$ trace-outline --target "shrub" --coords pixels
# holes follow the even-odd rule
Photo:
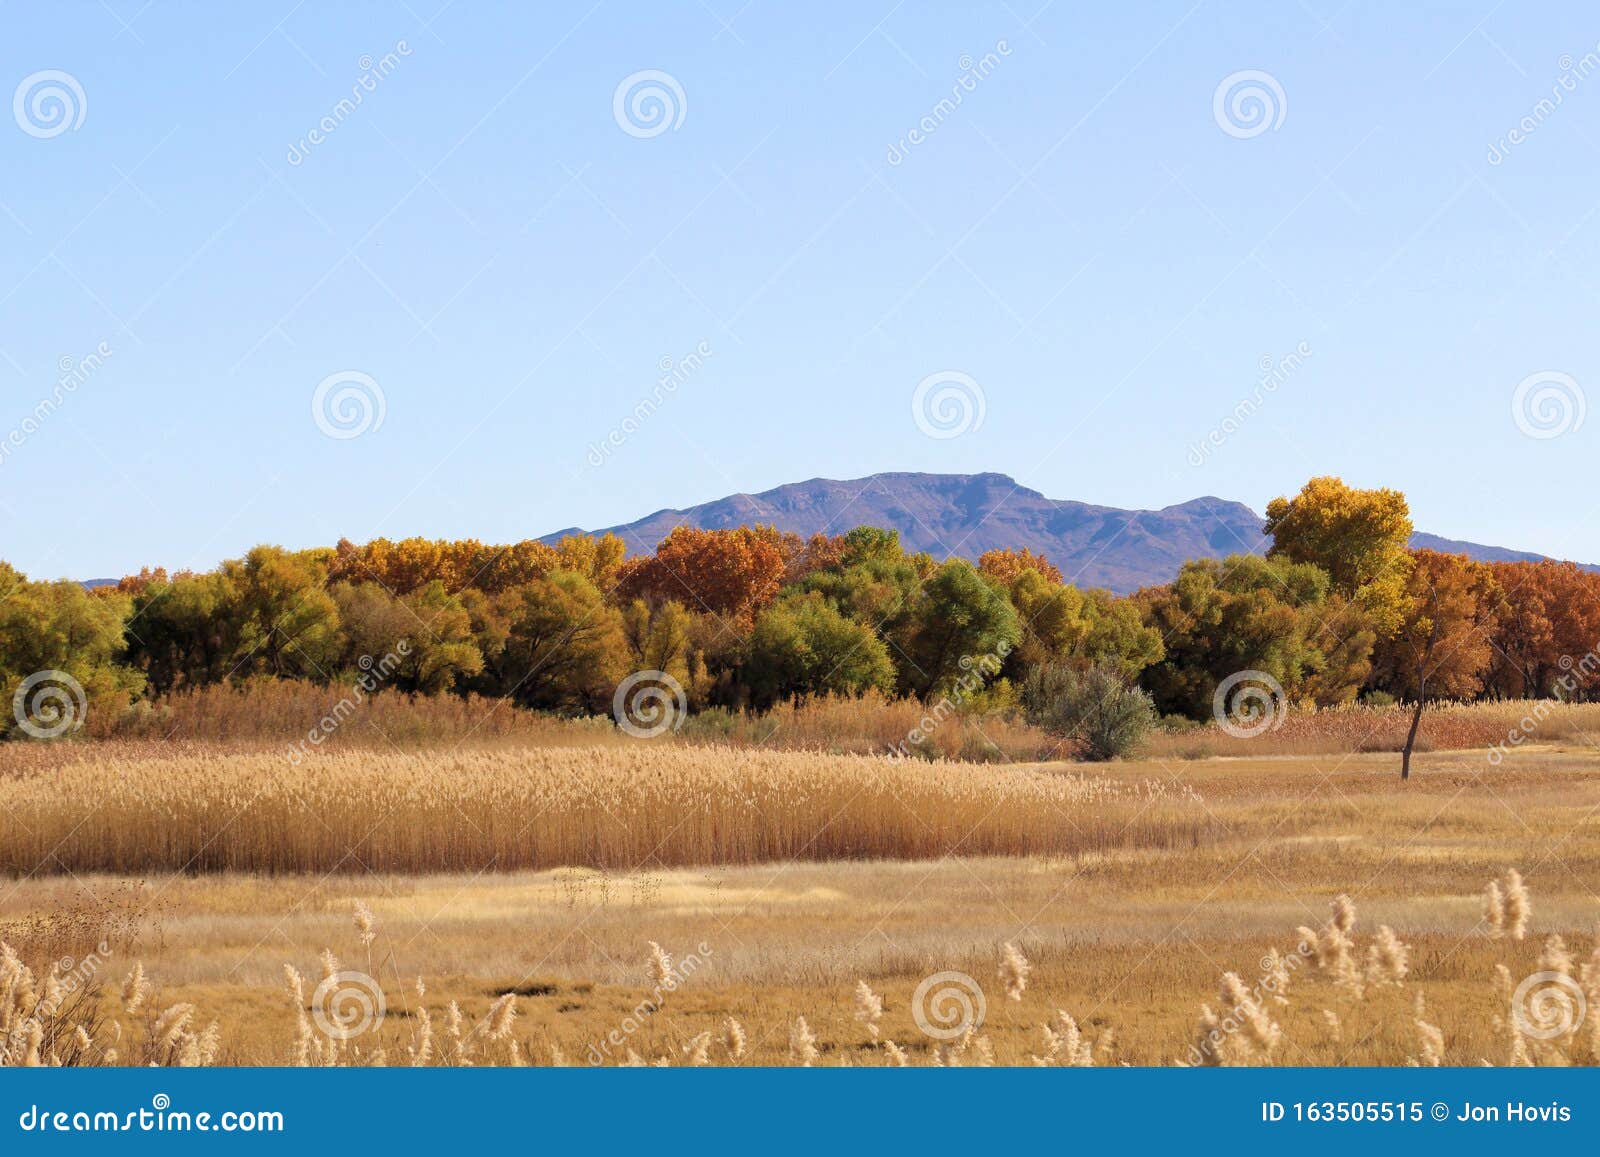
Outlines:
[[[1126,755],[1138,748],[1155,724],[1155,709],[1149,694],[1127,684],[1114,663],[1101,661],[1082,671],[1060,663],[1040,666],[1030,674],[1025,695],[1029,721],[1058,736],[1075,739],[1088,759],[1104,760]]]

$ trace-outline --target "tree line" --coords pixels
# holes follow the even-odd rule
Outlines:
[[[267,678],[340,682],[384,659],[386,686],[417,694],[477,693],[560,714],[606,714],[619,682],[637,670],[663,671],[680,685],[689,708],[762,709],[792,697],[877,691],[934,702],[956,690],[986,709],[1027,707],[1028,688],[1062,687],[1088,672],[1138,693],[1160,714],[1209,719],[1218,685],[1241,670],[1267,675],[1290,703],[1331,707],[1360,699],[1420,705],[1434,699],[1594,697],[1599,687],[1600,576],[1556,561],[1487,563],[1407,546],[1413,528],[1403,494],[1319,478],[1267,507],[1268,553],[1189,561],[1172,582],[1123,597],[1073,586],[1049,560],[1026,549],[989,551],[975,563],[905,551],[896,532],[867,526],[807,539],[763,525],[721,530],[675,529],[649,554],[631,557],[615,535],[491,546],[474,541],[382,540],[297,551],[262,545],[205,573],[147,570],[91,591],[74,582],[34,582],[0,562],[0,685],[8,696],[35,671],[67,672],[97,709],[125,710],[131,703],[209,684]],[[967,673],[985,656],[996,674],[974,694]]]

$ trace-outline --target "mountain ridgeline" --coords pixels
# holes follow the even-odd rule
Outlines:
[[[997,472],[966,475],[896,472],[849,480],[814,479],[785,485],[757,494],[737,494],[682,510],[664,509],[631,523],[589,532],[570,527],[542,539],[553,544],[565,535],[613,532],[625,541],[629,554],[647,554],[677,525],[716,530],[763,522],[806,537],[816,533],[838,534],[859,524],[897,530],[908,550],[975,560],[988,549],[1023,548],[1046,555],[1070,582],[1081,587],[1102,587],[1119,594],[1171,581],[1186,559],[1266,552],[1263,518],[1243,503],[1207,496],[1157,510],[1131,510],[1049,498]],[[1465,555],[1480,561],[1538,561],[1541,555],[1417,533],[1412,546]]]

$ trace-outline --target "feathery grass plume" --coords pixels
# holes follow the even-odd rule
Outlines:
[[[1011,942],[1007,942],[1002,945],[998,974],[1010,1000],[1020,1001],[1026,988],[1032,966],[1020,950]]]
[[[739,1021],[731,1017],[726,1017],[723,1026],[723,1043],[731,1060],[737,1061],[743,1058],[747,1045],[747,1039],[745,1031]]]
[[[1554,972],[1569,978],[1573,977],[1575,962],[1562,937],[1557,934],[1552,934],[1546,939],[1542,948],[1538,963],[1540,971]]]
[[[1230,971],[1223,974],[1220,987],[1220,998],[1224,1023],[1236,1022],[1240,1029],[1233,1037],[1245,1059],[1269,1059],[1282,1040],[1282,1031],[1237,974]]]
[[[668,953],[655,941],[647,941],[651,952],[650,971],[653,982],[659,988],[670,991],[674,982],[671,959]]]
[[[1191,1048],[1191,1064],[1202,1067],[1215,1067],[1221,1065],[1220,1046],[1223,1042],[1221,1019],[1209,1004],[1202,1004],[1194,1042]]]
[[[1073,1067],[1092,1067],[1094,1063],[1092,1047],[1083,1037],[1079,1026],[1073,1017],[1063,1010],[1057,1009],[1056,1016],[1060,1027],[1061,1055],[1061,1063]]]
[[[1356,919],[1356,910],[1353,900],[1346,894],[1340,893],[1331,902],[1332,921],[1339,931],[1348,936],[1352,933]]]
[[[1409,968],[1409,950],[1388,925],[1381,925],[1367,953],[1366,979],[1369,984],[1380,986],[1396,986],[1404,984]]]
[[[553,1043],[549,1046],[550,1060],[551,1067],[569,1067],[570,1063],[566,1055],[558,1044]]]
[[[325,948],[319,958],[325,980],[333,978],[340,970],[339,961],[331,949]]]
[[[904,1051],[892,1040],[885,1040],[884,1048],[893,1066],[903,1068],[908,1066],[908,1059]]]
[[[459,1039],[462,1031],[463,1017],[457,1001],[451,1000],[447,1006],[445,1017],[447,1034],[452,1038]]]
[[[796,1018],[791,1028],[789,1039],[790,1055],[804,1067],[810,1067],[819,1057],[819,1052],[816,1046],[816,1038],[803,1015]]]
[[[701,1032],[691,1039],[683,1048],[684,1055],[688,1064],[693,1067],[704,1067],[710,1062],[708,1052],[713,1037],[710,1032]]]
[[[417,1012],[418,1026],[415,1041],[411,1048],[411,1067],[425,1067],[431,1062],[433,1054],[433,1033],[432,1018],[427,1008],[419,1006]]]
[[[150,1036],[153,1043],[162,1050],[170,1050],[174,1048],[193,1016],[195,1009],[192,1003],[180,1002],[171,1006],[158,1016],[151,1030]]]
[[[977,1067],[994,1067],[995,1060],[993,1047],[987,1036],[980,1036],[974,1041],[973,1052]]]
[[[88,1033],[82,1025],[77,1025],[74,1029],[74,1036],[77,1047],[80,1051],[87,1052],[93,1048],[93,1043]]]
[[[353,919],[359,940],[363,947],[370,947],[376,937],[374,919],[371,912],[363,902],[357,900],[354,905]]]
[[[1044,1067],[1055,1065],[1062,1052],[1063,1042],[1060,1035],[1046,1022],[1040,1026],[1045,1043],[1045,1056],[1030,1055],[1030,1060],[1035,1066]]]
[[[1506,909],[1505,898],[1497,881],[1492,879],[1486,885],[1483,900],[1483,919],[1488,929],[1489,936],[1494,939],[1503,938],[1506,934]]]
[[[624,1060],[619,1063],[619,1067],[646,1067],[644,1060],[631,1046],[627,1051]]]
[[[124,1011],[130,1014],[137,1012],[151,991],[151,984],[146,980],[142,962],[137,961],[125,979],[122,989],[122,999]]]
[[[1113,1058],[1117,1042],[1116,1029],[1107,1026],[1095,1040],[1093,1048],[1083,1060],[1081,1067],[1093,1067],[1097,1056],[1102,1065],[1108,1065]]]
[[[874,992],[865,980],[859,980],[854,991],[854,1017],[866,1027],[872,1042],[877,1043],[879,1036],[879,1022],[883,1013],[882,997]]]
[[[414,990],[419,999],[425,998],[426,994],[426,986],[422,977],[420,975],[415,979]]]
[[[511,1040],[508,1045],[508,1054],[510,1067],[526,1067],[526,1063],[523,1057],[521,1049],[517,1041]]]
[[[1438,1026],[1428,1022],[1419,1015],[1413,1021],[1418,1036],[1420,1049],[1420,1064],[1424,1067],[1439,1067],[1443,1061],[1445,1045],[1442,1031]]]
[[[1511,869],[1506,873],[1503,891],[1505,905],[1506,933],[1513,939],[1519,941],[1525,939],[1531,914],[1531,898],[1520,874],[1516,869]]]
[[[506,993],[494,1001],[486,1014],[486,1034],[489,1040],[496,1041],[504,1039],[510,1035],[516,1015],[515,993]]]

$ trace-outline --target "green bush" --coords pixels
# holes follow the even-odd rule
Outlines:
[[[1083,671],[1060,663],[1040,666],[1029,675],[1025,695],[1029,721],[1055,735],[1077,740],[1088,759],[1105,760],[1130,754],[1140,746],[1155,724],[1155,708],[1150,696],[1138,688],[1129,686],[1114,663],[1101,661]]]

